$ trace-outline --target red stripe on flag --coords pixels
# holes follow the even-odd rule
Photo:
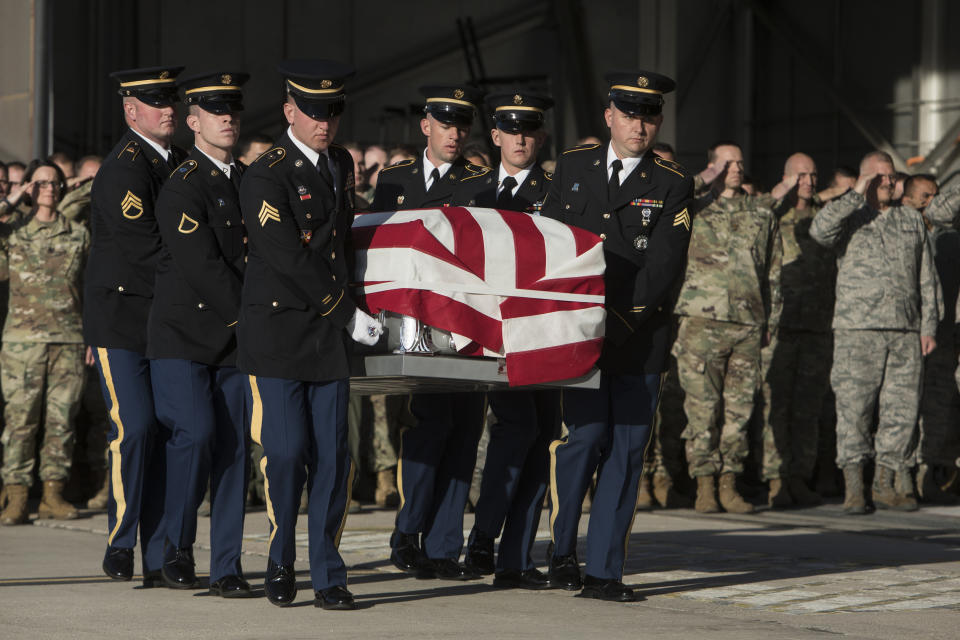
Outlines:
[[[576,378],[587,374],[599,357],[602,346],[602,337],[594,339],[551,347],[526,351],[506,353],[507,372],[510,386],[530,385]]]
[[[601,240],[598,236],[586,230],[575,227],[569,227],[569,228],[573,234],[576,248],[576,255],[578,257],[598,244]]]
[[[569,311],[603,306],[597,303],[575,302],[515,297],[504,300],[500,306],[501,315],[504,320],[561,311]]]
[[[542,279],[545,275],[546,255],[544,237],[534,222],[533,217],[527,214],[505,211],[498,211],[511,231],[515,250],[516,270],[516,288],[528,288],[530,284]]]
[[[482,228],[467,208],[461,207],[445,207],[440,210],[451,224],[454,236],[454,254],[469,271],[481,279],[485,280],[485,258]]]

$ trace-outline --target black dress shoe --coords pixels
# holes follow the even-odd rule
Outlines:
[[[283,607],[292,603],[297,593],[295,573],[293,565],[278,565],[269,559],[265,577],[264,588],[268,601],[272,604]]]
[[[492,575],[495,571],[494,546],[494,539],[488,537],[475,529],[472,535],[472,541],[465,552],[464,565],[475,574],[482,575]]]
[[[150,571],[144,573],[142,584],[143,588],[154,588],[165,587],[166,585],[163,579],[161,571]]]
[[[618,580],[597,578],[586,574],[583,583],[583,589],[579,596],[586,598],[593,598],[607,601],[618,602],[637,602],[638,598],[634,591]],[[641,596],[639,600],[646,599]]]
[[[575,554],[561,556],[552,556],[550,560],[549,579],[552,586],[570,591],[576,591],[581,589],[583,585],[579,569],[578,561]]]
[[[108,546],[106,550],[102,565],[103,570],[106,575],[115,580],[128,581],[132,579],[133,573],[133,550],[129,548],[123,548]]]
[[[356,608],[353,596],[344,586],[335,586],[319,591],[315,592],[315,607],[321,607],[326,610],[352,610]]]
[[[480,577],[453,559],[429,559],[433,569],[433,577],[446,580],[471,580]]]
[[[551,583],[547,576],[535,568],[525,570],[520,570],[510,569],[497,572],[493,581],[493,586],[497,588],[516,588],[532,590],[539,590],[548,589],[552,587]]]
[[[225,598],[247,598],[252,596],[251,588],[248,582],[241,577],[236,575],[229,575],[223,577],[209,585],[209,594],[219,596]]]
[[[164,583],[170,588],[179,589],[192,589],[199,586],[195,571],[195,564],[191,546],[179,548],[168,545],[165,552],[164,563],[161,570]]]
[[[433,568],[420,547],[418,534],[405,534],[395,530],[391,537],[391,562],[400,570],[420,578],[428,578],[433,577]]]

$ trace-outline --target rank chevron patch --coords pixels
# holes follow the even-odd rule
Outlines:
[[[675,215],[673,226],[678,226],[682,225],[689,231],[691,226],[691,222],[689,214],[686,208],[682,210],[682,211]]]
[[[178,229],[179,233],[188,234],[193,233],[199,226],[197,221],[189,216],[184,212],[182,212],[182,217]]]
[[[143,213],[143,209],[142,200],[130,191],[128,190],[121,203],[121,208],[123,216],[131,220],[139,218]],[[130,214],[131,210],[136,210],[136,214]]]
[[[260,211],[258,217],[262,227],[269,221],[272,220],[276,222],[280,222],[280,217],[277,209],[264,200]]]

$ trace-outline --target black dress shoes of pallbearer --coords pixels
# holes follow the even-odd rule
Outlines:
[[[283,607],[292,603],[297,593],[295,572],[292,565],[277,565],[272,560],[268,560],[267,568],[264,585],[266,595],[269,602],[277,606]]]
[[[434,576],[433,568],[420,547],[418,534],[405,534],[395,530],[390,538],[391,551],[390,560],[400,570],[419,578],[430,578]]]
[[[108,546],[106,550],[102,565],[103,570],[107,576],[115,580],[128,581],[132,579],[133,573],[133,549]]]
[[[496,573],[493,582],[493,586],[497,588],[517,588],[531,590],[539,590],[548,589],[552,587],[551,583],[547,576],[535,568],[524,570],[508,569]]]
[[[476,573],[452,559],[430,559],[433,571],[433,577],[445,580],[453,580],[462,581],[475,579],[479,577]]]
[[[251,588],[248,582],[241,577],[236,575],[227,575],[213,582],[209,585],[209,594],[227,598],[247,598],[252,596]]]
[[[467,568],[478,575],[492,575],[495,571],[494,540],[474,529],[474,532],[472,536],[473,540],[467,549],[464,560],[464,563]]]
[[[179,589],[193,589],[200,585],[195,573],[195,563],[191,546],[179,548],[168,544],[165,550],[164,562],[161,570],[164,583],[170,588]]]
[[[637,602],[638,598],[634,591],[618,580],[597,578],[586,574],[583,584],[583,589],[579,595],[585,598],[591,598],[615,602]],[[646,599],[641,596],[639,600]]]
[[[315,607],[321,607],[326,610],[352,610],[356,608],[353,596],[344,586],[335,586],[319,591],[315,592]]]
[[[575,554],[561,556],[551,556],[548,576],[551,584],[554,587],[570,591],[579,591],[583,586],[583,584],[580,573],[578,560]]]

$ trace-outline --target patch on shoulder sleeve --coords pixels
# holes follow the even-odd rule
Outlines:
[[[125,218],[132,220],[138,219],[143,213],[143,207],[142,200],[128,189],[120,204],[122,213]]]
[[[685,170],[681,165],[673,161],[657,156],[654,158],[654,162],[659,166],[672,172],[682,177],[686,177]]]
[[[262,202],[262,206],[258,215],[259,220],[261,224],[261,227],[265,226],[267,222],[271,221],[280,222],[280,218],[278,209],[274,207],[264,200]]]
[[[183,211],[180,223],[178,227],[178,231],[183,234],[188,234],[193,233],[197,229],[199,225],[197,221],[189,216]]]
[[[682,225],[689,231],[691,226],[691,220],[687,208],[685,208],[675,215],[673,223],[674,227]]]
[[[272,167],[276,164],[284,159],[286,155],[286,150],[282,147],[275,147],[261,154],[254,162],[254,164],[261,162],[268,162],[268,167]]]

